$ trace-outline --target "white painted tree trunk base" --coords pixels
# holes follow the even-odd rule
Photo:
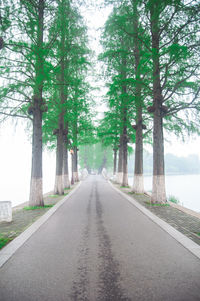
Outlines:
[[[56,175],[55,181],[54,194],[62,195],[64,194],[64,190],[63,177],[62,175]]]
[[[108,178],[107,170],[104,168],[103,167],[102,174],[105,179],[109,179]]]
[[[165,188],[165,176],[163,175],[155,176],[154,174],[153,179],[153,186],[151,201],[153,203],[166,203],[167,201],[166,193]]]
[[[118,175],[114,174],[112,179],[113,179],[114,182],[118,181],[117,180],[117,176]]]
[[[29,205],[30,206],[44,206],[43,195],[43,182],[42,178],[32,178],[31,181],[30,188]]]
[[[69,176],[70,175],[67,174],[63,175],[63,181],[65,190],[66,188],[70,188],[70,183]]]
[[[128,174],[127,173],[123,174],[122,172],[122,186],[128,186]]]
[[[142,193],[140,194],[144,193],[144,183],[143,174],[134,174],[133,186],[132,187],[132,192],[138,193]]]
[[[79,182],[79,177],[78,172],[74,172],[74,180],[75,182]]]
[[[83,180],[88,176],[88,172],[86,168],[84,168],[81,172],[81,180]]]
[[[116,175],[116,182],[120,184],[122,184],[123,177],[123,173],[122,172],[118,172]]]

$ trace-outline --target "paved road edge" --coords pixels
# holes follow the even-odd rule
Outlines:
[[[7,262],[22,245],[40,228],[57,210],[58,208],[62,206],[65,201],[71,197],[71,195],[75,193],[76,191],[80,186],[82,182],[80,182],[72,191],[54,206],[50,209],[29,227],[17,237],[6,246],[0,251],[0,268]]]
[[[187,237],[177,230],[154,214],[144,207],[137,202],[134,198],[130,197],[123,192],[117,188],[109,181],[108,181],[112,188],[120,194],[133,205],[139,209],[142,213],[149,217],[152,221],[158,225],[171,236],[178,242],[188,250],[199,259],[200,259],[200,246]]]

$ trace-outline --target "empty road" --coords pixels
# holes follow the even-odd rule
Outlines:
[[[89,176],[78,189],[48,220],[44,225],[39,228],[0,270],[0,301],[59,301],[82,300],[87,301],[114,300],[151,301],[155,300],[186,301],[200,300],[200,261],[157,225],[121,196],[100,176]]]

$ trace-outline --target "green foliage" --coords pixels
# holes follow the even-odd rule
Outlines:
[[[0,15],[0,34],[2,38],[2,35],[6,33],[6,32],[9,28],[11,25],[12,13],[13,5],[12,1],[1,0]]]
[[[31,3],[27,1],[15,1],[10,0],[6,1],[3,1],[4,12],[5,14],[7,6],[9,9],[9,18],[12,26],[6,28],[6,44],[1,53],[1,63],[0,67],[3,80],[0,90],[0,96],[1,100],[0,105],[0,112],[3,118],[10,116],[13,117],[20,117],[32,119],[32,118],[28,113],[28,109],[33,103],[33,96],[37,91],[39,86],[43,86],[46,90],[49,80],[50,68],[51,66],[48,61],[49,57],[49,44],[51,41],[47,39],[47,34],[55,15],[55,7],[50,0],[45,0],[44,19],[48,20],[44,29],[43,35],[45,36],[45,41],[41,45],[37,38],[38,33],[41,29],[38,20],[39,2]]]
[[[187,58],[189,53],[188,51],[188,47],[183,45],[175,44],[173,44],[169,46],[167,50],[168,50],[170,57],[171,60],[174,59],[177,61],[182,59],[186,59]]]
[[[45,115],[43,130],[43,140],[47,147],[51,149],[56,147],[56,135],[53,135],[54,130],[58,128],[60,123],[60,117],[63,116],[64,120],[64,126],[67,130],[67,147],[77,147],[77,146],[88,142],[93,139],[93,134],[94,128],[91,120],[92,116],[89,108],[91,101],[88,95],[90,90],[90,86],[85,80],[88,69],[90,65],[89,62],[90,51],[87,45],[88,41],[87,36],[87,29],[77,9],[73,4],[66,0],[61,1],[63,2],[59,2],[57,15],[50,31],[52,35],[56,34],[61,38],[56,41],[54,48],[51,49],[54,60],[53,65],[54,71],[51,75],[51,87],[48,106],[48,111]],[[64,68],[64,80],[60,81],[61,71],[62,73],[61,62],[63,62]],[[64,99],[61,100],[61,90],[59,91],[63,86]]]
[[[113,152],[111,148],[103,146],[100,142],[95,144],[89,145],[84,145],[80,147],[79,156],[80,162],[79,162],[82,169],[85,168],[90,172],[93,171],[100,173],[101,173],[102,169],[104,168],[109,169],[112,167],[113,163]]]
[[[105,112],[104,115],[105,115],[104,119],[101,120],[97,131],[97,134],[100,140],[104,146],[110,146],[114,148],[118,148],[119,141],[120,127],[120,123],[118,115],[115,111],[111,109],[109,112]]]
[[[199,32],[200,24],[199,20],[200,8],[199,1],[186,2],[179,0],[168,0],[164,1],[148,0],[143,1],[126,2],[114,1],[115,7],[112,14],[106,24],[103,40],[104,52],[100,58],[108,63],[107,76],[113,76],[113,70],[117,69],[117,64],[120,60],[121,47],[120,46],[120,36],[123,32],[123,40],[130,39],[129,46],[134,37],[140,48],[140,57],[139,70],[143,78],[140,84],[144,89],[143,93],[145,102],[147,101],[147,107],[151,105],[152,101],[153,78],[152,69],[152,60],[154,56],[158,57],[163,100],[163,104],[167,106],[168,112],[163,114],[164,122],[164,126],[169,132],[173,132],[178,136],[183,138],[185,133],[189,134],[194,133],[200,134],[199,127],[199,112],[200,108],[199,103],[200,87],[199,76],[199,54],[200,49],[199,40]],[[151,34],[152,26],[157,32],[159,36],[159,49],[153,47]],[[133,91],[136,81],[134,75],[128,72],[129,82],[128,87]],[[138,31],[134,36],[133,23],[138,17]],[[116,88],[116,84],[109,90],[115,98],[117,97]],[[130,57],[133,63],[133,54],[128,52],[128,66]],[[145,23],[145,28],[141,27]],[[133,111],[132,116],[135,118]],[[187,110],[190,110],[190,115]]]
[[[13,239],[14,238],[5,237],[1,235],[0,236],[0,249],[1,249]]]
[[[178,204],[180,203],[179,198],[178,200],[175,196],[171,195],[168,197],[168,201],[173,203]]]
[[[146,39],[149,44],[149,38],[139,22],[138,24],[138,32],[134,32],[134,24],[136,17],[133,4],[126,1],[121,5],[118,3],[109,17],[105,25],[101,41],[104,52],[99,56],[99,60],[104,61],[104,77],[107,83],[108,91],[105,98],[108,104],[109,112],[106,112],[104,118],[100,124],[98,133],[100,137],[105,145],[112,145],[113,148],[119,148],[119,139],[125,126],[127,129],[127,140],[131,143],[135,142],[135,131],[132,126],[137,123],[138,112],[141,107],[144,115],[143,124],[147,126],[151,118],[146,110],[149,102],[148,95],[152,93],[149,89],[149,75],[152,68],[152,64],[150,60],[151,54],[142,45],[140,39],[137,40],[138,48],[138,52],[137,71],[136,68],[136,60],[134,55],[135,51],[135,36],[141,35],[142,40]],[[146,141],[149,141],[148,137],[151,131],[149,129],[144,135]],[[129,152],[131,152],[131,147],[128,147]],[[138,5],[140,3],[136,1]]]
[[[26,206],[22,209],[29,211],[27,210],[32,210],[43,209],[50,208],[54,206],[53,204],[47,204],[49,205],[39,206]]]
[[[95,114],[90,113],[93,103],[90,93],[91,88],[87,81],[87,73],[90,67],[91,52],[88,48],[87,29],[76,5],[67,0],[58,1],[45,0],[44,17],[45,21],[43,46],[37,43],[37,36],[39,28],[37,14],[39,1],[11,0],[2,0],[0,34],[5,42],[1,51],[1,61],[0,66],[2,82],[0,90],[0,112],[3,120],[6,116],[33,118],[27,113],[33,103],[33,96],[39,86],[43,86],[44,101],[40,107],[44,111],[48,108],[47,112],[43,112],[43,142],[50,148],[56,148],[56,137],[52,132],[58,128],[60,114],[64,111],[64,124],[68,131],[68,147],[80,147],[81,166],[88,165],[90,169],[100,169],[104,165],[110,166],[112,161],[112,150],[119,148],[119,140],[123,127],[127,127],[127,138],[129,142],[135,143],[135,132],[131,126],[137,118],[138,107],[142,106],[144,123],[148,128],[144,136],[149,142],[148,135],[151,131],[153,115],[148,113],[147,109],[152,103],[153,80],[155,76],[152,72],[154,56],[158,57],[162,94],[162,105],[167,106],[167,111],[163,113],[163,124],[166,130],[184,138],[186,134],[200,133],[199,118],[200,105],[199,100],[200,91],[199,68],[199,51],[200,5],[198,0],[187,2],[180,0],[171,0],[159,1],[155,0],[135,1],[105,1],[113,4],[114,8],[105,25],[101,40],[104,52],[98,56],[102,64],[102,72],[108,90],[104,98],[109,109],[100,123],[97,130],[92,121]],[[152,45],[151,32],[156,22],[160,40],[158,49]],[[64,59],[65,64],[64,73],[64,82],[60,81],[61,63]],[[137,71],[135,56],[135,43],[138,43],[139,59]],[[60,85],[64,86],[65,101],[61,104]],[[141,98],[137,98],[136,87],[141,87]],[[135,20],[139,21],[137,31],[133,28]],[[89,158],[84,162],[85,147]],[[38,57],[43,63],[40,69]],[[60,43],[64,35],[64,44]],[[126,120],[122,117],[126,111]]]
[[[45,101],[41,106],[43,112],[43,142],[51,149],[56,148],[56,136],[52,133],[58,126],[58,120],[60,112],[65,110],[65,124],[68,124],[69,130],[69,137],[75,146],[79,143],[85,143],[92,135],[91,131],[92,125],[89,107],[91,100],[88,96],[90,88],[85,79],[89,65],[89,61],[90,51],[87,46],[88,41],[87,34],[87,29],[77,8],[67,0],[51,2],[50,0],[45,0],[45,4],[44,17],[46,24],[44,28],[44,45],[37,45],[38,21],[37,17],[38,9],[38,2],[33,3],[17,0],[15,3],[15,12],[12,18],[12,22],[16,29],[15,35],[13,35],[11,30],[7,29],[7,47],[4,51],[1,60],[1,76],[5,78],[4,83],[0,90],[0,113],[3,114],[3,119],[9,116],[31,118],[33,117],[27,113],[33,104],[33,100],[32,96],[35,92],[36,87],[43,85],[43,93]],[[61,70],[61,66],[60,62],[65,59],[65,73],[64,92],[66,96],[65,103],[61,105],[60,100],[60,88],[59,77]],[[1,23],[8,19],[12,10],[12,0],[4,1],[3,19]],[[62,57],[61,44],[61,36],[65,35],[65,58]],[[75,123],[79,123],[78,138],[74,137]],[[43,71],[39,65],[38,58],[41,59]],[[61,16],[65,13],[64,20]],[[13,52],[16,56],[13,60]]]
[[[57,194],[53,195],[48,195],[48,197],[55,198],[59,197],[58,196]],[[67,194],[68,193],[64,193],[63,196],[66,196]],[[66,188],[69,189],[71,188]]]

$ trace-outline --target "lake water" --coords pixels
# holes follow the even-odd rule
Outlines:
[[[179,204],[184,206],[195,211],[200,212],[200,176],[199,174],[197,175],[167,175],[166,178],[166,190],[167,196],[174,195],[180,202]],[[152,176],[144,176],[144,182],[145,190],[147,191],[151,191],[152,189]],[[133,177],[129,177],[129,185],[132,186],[133,184]]]
[[[172,195],[176,197],[180,201],[180,205],[186,207],[195,211],[200,212],[200,175],[171,175],[166,177],[166,188],[167,196]],[[15,206],[21,203],[28,201],[29,191],[29,186],[30,170],[27,165],[27,169],[24,168],[23,174],[17,176],[17,173],[13,172],[9,177],[4,177],[4,184],[1,188],[0,200],[12,200],[12,206]],[[55,163],[54,156],[49,154],[46,156],[44,156],[44,170],[43,168],[44,180],[43,184],[44,186],[44,193],[48,192],[53,190],[54,185]],[[152,191],[152,176],[144,176],[144,181],[145,191]],[[129,176],[129,185],[131,186],[133,182],[133,178]]]
[[[0,173],[0,181],[1,185],[0,190],[0,201],[8,200],[12,202],[13,207],[20,204],[28,201],[29,195],[30,186],[31,164],[31,148],[29,151],[22,153],[24,154],[19,154],[18,158],[10,156],[9,162],[4,159],[0,156],[0,164],[1,168]],[[54,186],[55,174],[55,153],[44,152],[43,159],[43,192],[46,193],[53,190]]]

